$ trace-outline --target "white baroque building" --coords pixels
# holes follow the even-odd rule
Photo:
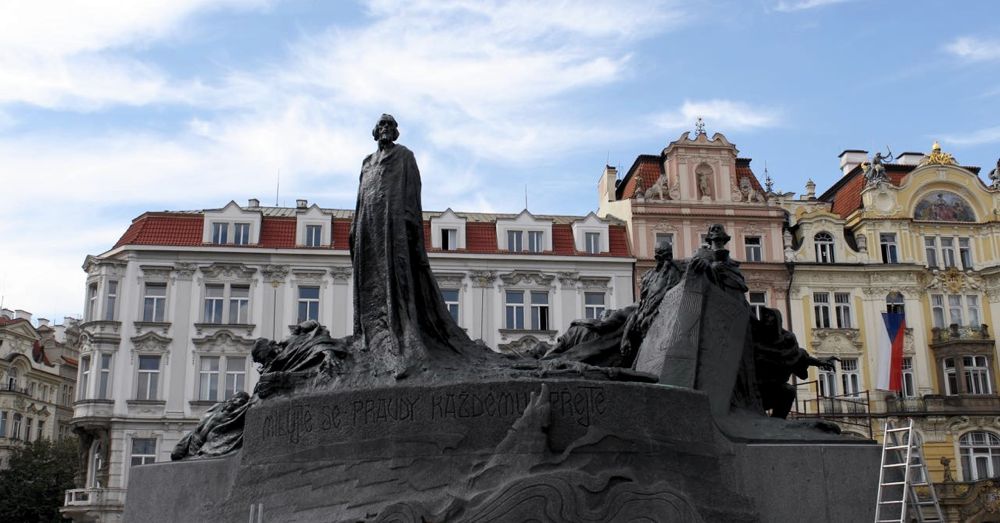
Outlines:
[[[62,513],[76,521],[120,521],[130,465],[169,460],[170,450],[211,405],[241,390],[252,391],[258,377],[249,355],[255,337],[284,338],[290,326],[307,319],[317,319],[337,337],[349,335],[353,326],[352,279],[347,237],[352,211],[323,209],[300,199],[295,208],[261,207],[256,199],[244,207],[232,202],[220,209],[190,212],[150,212],[137,217],[112,249],[84,261],[86,302],[80,346],[78,393],[72,422],[81,439],[86,472],[78,489],[68,492]],[[535,216],[526,210],[516,215],[453,212],[425,212],[424,230],[430,261],[445,300],[460,326],[498,351],[522,352],[541,342],[552,344],[573,319],[598,316],[604,311],[633,303],[633,265],[624,222],[588,216]]]

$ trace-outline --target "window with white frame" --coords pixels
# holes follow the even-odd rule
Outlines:
[[[441,289],[442,297],[446,307],[448,310],[453,320],[457,323],[459,320],[459,289]]]
[[[898,263],[898,251],[895,233],[880,233],[880,245],[883,264],[894,264]]]
[[[748,236],[744,238],[746,261],[751,262],[760,262],[762,259],[762,241],[760,236]]]
[[[851,314],[850,293],[838,293],[834,293],[835,307],[835,315],[837,324],[837,328],[846,329],[852,328]]]
[[[854,358],[845,358],[840,360],[842,390],[844,395],[856,396],[860,396],[860,376],[858,364],[858,359]]]
[[[249,310],[249,285],[230,285],[229,312],[229,323],[243,325],[250,323]]]
[[[748,300],[751,311],[754,317],[760,319],[762,310],[767,306],[766,292],[760,291],[750,291],[748,294]]]
[[[519,330],[524,329],[524,310],[525,306],[524,291],[505,291],[505,329]]]
[[[896,291],[889,293],[886,297],[886,312],[900,314],[905,317],[905,309],[904,298],[902,294]]]
[[[968,325],[971,327],[979,327],[982,325],[981,321],[978,295],[966,295],[965,300],[966,310],[968,314]]]
[[[138,355],[137,388],[136,399],[141,400],[155,400],[159,399],[158,391],[161,357],[158,355]]]
[[[458,242],[457,229],[451,228],[443,228],[440,230],[441,236],[441,250],[454,250],[458,249]]]
[[[971,270],[974,268],[972,258],[970,242],[970,238],[963,237],[958,239],[959,245],[959,256],[963,270]]]
[[[902,388],[901,392],[903,397],[916,397],[915,378],[913,368],[913,361],[912,357],[904,357],[902,360]]]
[[[300,323],[304,321],[311,320],[318,321],[319,315],[320,291],[319,287],[313,286],[298,286],[297,321]]]
[[[80,368],[79,391],[79,399],[83,400],[89,398],[88,388],[92,371],[91,364],[91,355],[85,355],[80,358]]]
[[[944,267],[948,268],[952,267],[956,267],[956,261],[955,242],[954,238],[948,237],[940,237],[940,249],[941,257]]]
[[[513,252],[521,252],[523,249],[523,231],[515,230],[507,230],[507,250]]]
[[[156,438],[132,438],[130,458],[130,466],[143,465],[156,462]]]
[[[206,284],[205,289],[203,322],[211,324],[222,324],[223,313],[225,286],[221,284]]]
[[[36,435],[35,440],[38,441],[44,439],[44,432],[45,420],[39,419],[37,423]]]
[[[147,322],[165,322],[166,295],[167,284],[163,282],[147,282],[144,286],[144,296],[142,321]]]
[[[538,253],[543,251],[543,231],[528,231],[528,252]]]
[[[97,319],[98,282],[93,282],[88,285],[87,298],[87,308],[85,316],[86,321],[92,321]]]
[[[958,379],[957,369],[954,358],[945,358],[943,361],[943,367],[945,390],[945,395],[954,395],[959,394]]]
[[[111,399],[112,359],[112,354],[102,353],[99,360],[100,364],[98,378],[97,399]]]
[[[1000,476],[1000,437],[991,432],[983,431],[974,431],[962,435],[959,440],[959,447],[964,481],[976,481]]]
[[[946,325],[944,303],[944,295],[935,294],[931,296],[931,304],[933,323],[934,328],[944,328]]]
[[[829,293],[823,292],[817,292],[813,294],[815,326],[817,328],[825,329],[830,328],[830,312]]]
[[[818,372],[818,379],[819,395],[822,397],[832,397],[837,395],[837,389],[836,372],[833,370],[820,369]]]
[[[530,293],[531,299],[531,330],[549,330],[549,294],[545,291],[533,291]]]
[[[932,236],[928,236],[924,238],[925,248],[925,255],[927,267],[934,268],[938,267],[937,254],[937,238]]]
[[[234,223],[234,236],[233,243],[237,245],[248,245],[250,242],[250,223]]]
[[[305,246],[310,247],[319,247],[322,243],[322,225],[305,225]]]
[[[212,224],[212,244],[224,244],[228,243],[228,234],[229,224],[225,222],[216,222]]]
[[[590,319],[600,319],[603,315],[606,309],[604,292],[584,292],[585,310],[585,318]]]
[[[206,401],[217,401],[219,388],[220,360],[219,356],[201,356],[199,364],[199,400]]]
[[[834,237],[829,233],[825,232],[821,232],[814,235],[814,240],[816,260],[819,263],[835,263],[834,248]]]
[[[114,321],[116,315],[116,311],[118,288],[118,281],[114,280],[110,280],[107,282],[106,303],[104,314],[104,319],[107,321]]]
[[[25,417],[25,422],[24,441],[28,442],[32,441],[33,418],[29,417]]]
[[[21,439],[21,429],[23,417],[20,413],[13,413],[12,419],[12,423],[10,439]]]
[[[951,324],[974,327],[980,327],[982,320],[980,300],[978,295],[953,295],[931,294],[931,305],[934,327],[943,328]]]
[[[36,382],[32,381],[29,384],[28,389],[28,393],[29,397],[35,398],[36,394],[36,390],[37,386]]]
[[[62,395],[61,400],[61,404],[65,406],[70,406],[72,402],[73,395],[73,391],[71,387],[64,383],[61,387],[61,391]]]
[[[5,411],[0,411],[0,438],[7,438],[7,427],[8,413]]]
[[[601,252],[601,241],[600,243],[601,234],[598,232],[585,232],[585,244],[586,252],[590,254],[597,254]]]
[[[990,374],[990,370],[986,356],[965,356],[963,359],[963,376],[965,383],[966,394],[983,395],[988,395],[992,393]]]
[[[666,243],[672,246],[674,242],[674,233],[655,233],[655,237],[654,248],[662,243]]]
[[[232,398],[237,393],[245,390],[246,360],[246,356],[227,356],[225,359],[226,364],[225,377],[225,392],[223,400],[227,400]]]

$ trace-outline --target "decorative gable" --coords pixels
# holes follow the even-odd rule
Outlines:
[[[235,244],[242,244],[255,245],[259,243],[261,224],[261,212],[245,210],[234,201],[230,201],[226,206],[219,210],[204,210],[204,216],[202,236],[202,243],[209,244],[213,243],[230,245]]]
[[[328,247],[332,245],[332,223],[331,215],[321,209],[318,205],[314,204],[306,209],[299,209],[296,214],[296,243],[298,246],[321,247]],[[319,231],[317,236],[315,231]]]
[[[467,248],[466,243],[466,219],[455,214],[451,208],[447,208],[440,216],[430,218],[431,236],[431,247],[436,249],[451,250],[464,250]]]
[[[496,219],[497,243],[498,249],[505,251],[529,251],[529,233],[541,233],[541,243],[539,252],[545,252],[552,251],[552,220],[538,219],[527,210],[524,210],[513,219]],[[515,245],[510,244],[511,237],[515,237],[520,232],[521,243],[521,249],[517,249]]]
[[[592,212],[584,218],[573,222],[572,225],[575,249],[580,252],[586,252],[594,254],[609,252],[609,230],[608,223],[600,219]],[[590,238],[594,238],[595,234],[597,239],[596,250],[591,250]]]

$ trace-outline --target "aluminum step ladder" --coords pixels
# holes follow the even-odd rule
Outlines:
[[[929,483],[929,477],[923,455],[920,441],[916,438],[911,417],[905,427],[895,428],[891,422],[886,421],[884,433],[875,523],[908,523],[913,520],[922,523],[944,523],[945,520],[933,485]]]

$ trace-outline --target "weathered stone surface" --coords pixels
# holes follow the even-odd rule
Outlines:
[[[769,516],[783,511],[768,497],[755,501],[762,478],[746,471],[763,463],[746,456],[748,446],[730,443],[714,426],[706,394],[662,385],[604,382],[523,380],[415,387],[396,387],[350,392],[325,392],[262,403],[247,413],[244,450],[227,458],[145,466],[132,469],[126,515],[127,521],[246,521],[251,510],[261,511],[265,521],[447,521],[521,521],[529,517],[539,521],[633,521],[784,521]],[[870,458],[878,466],[877,445],[839,445],[845,457],[841,470],[833,462],[820,476],[815,468],[779,460],[768,465],[775,476],[786,475],[789,482],[865,482],[856,475],[857,462]],[[798,521],[856,521],[864,518],[825,519],[825,507],[801,507]],[[856,504],[874,505],[874,479],[865,499],[859,492]],[[196,502],[187,509],[175,508],[187,495]],[[786,491],[780,504],[787,505],[791,491]]]

